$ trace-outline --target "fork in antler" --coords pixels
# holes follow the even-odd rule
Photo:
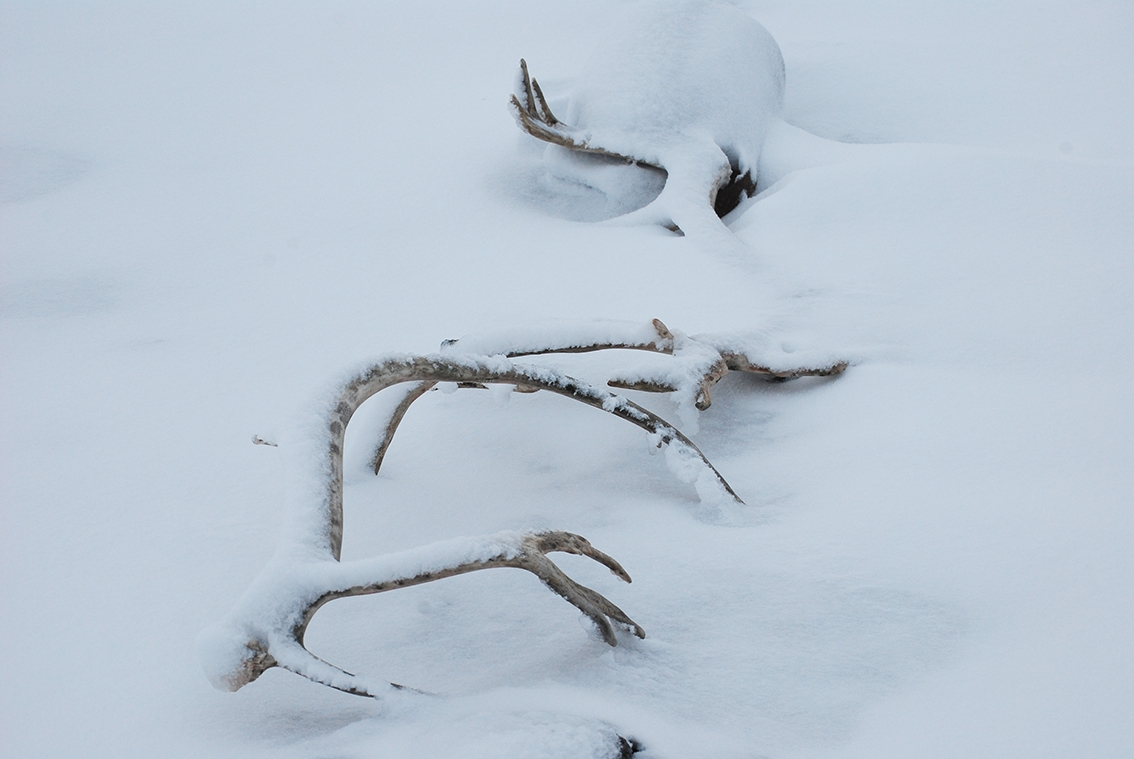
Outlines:
[[[827,377],[839,375],[849,366],[846,361],[817,356],[807,363],[792,354],[776,357],[766,355],[741,336],[725,335],[687,335],[679,331],[675,334],[658,318],[647,324],[615,321],[568,323],[552,336],[538,329],[526,333],[515,329],[469,336],[456,340],[446,340],[441,347],[443,353],[473,353],[483,355],[502,355],[509,359],[554,354],[576,354],[616,350],[631,350],[670,355],[675,359],[665,371],[659,372],[643,368],[624,370],[606,381],[610,387],[656,393],[673,394],[677,402],[704,412],[711,406],[710,389],[732,370],[763,377],[770,381],[781,382],[804,377]],[[396,428],[412,404],[436,386],[436,382],[420,382],[408,389],[389,417],[383,434],[372,457],[371,468],[378,474]],[[529,385],[516,385],[519,392],[535,392],[542,388]],[[457,387],[477,387],[477,383],[462,383]]]
[[[219,688],[235,691],[277,665],[312,680],[349,693],[376,697],[396,686],[364,679],[319,659],[303,647],[304,634],[314,614],[327,602],[339,598],[377,593],[494,567],[513,567],[528,570],[591,619],[606,642],[616,646],[615,627],[622,627],[643,638],[644,630],[604,596],[569,579],[545,554],[564,551],[593,558],[626,582],[631,578],[615,560],[590,545],[584,538],[567,532],[511,533],[452,540],[401,553],[345,563],[340,562],[343,528],[343,445],[347,424],[361,404],[380,390],[404,382],[502,383],[543,389],[577,400],[632,422],[673,445],[688,447],[729,494],[733,491],[682,433],[649,411],[629,401],[546,368],[519,366],[502,357],[434,355],[390,358],[373,365],[345,383],[332,404],[319,446],[324,452],[321,469],[326,481],[321,498],[296,520],[297,529],[287,536],[274,558],[224,621],[202,632],[197,647],[208,677]]]
[[[521,59],[516,91],[510,98],[510,108],[515,119],[523,131],[540,140],[576,151],[599,154],[633,163],[639,163],[661,169],[660,165],[623,155],[604,148],[592,145],[586,135],[578,130],[564,124],[554,116],[546,100],[538,81],[530,77],[526,61]]]
[[[608,599],[568,578],[546,555],[552,552],[572,553],[594,559],[627,583],[631,579],[619,563],[580,536],[562,531],[502,533],[484,537],[455,539],[399,553],[344,563],[340,561],[343,532],[343,448],[347,426],[358,407],[380,390],[402,383],[416,383],[388,417],[376,460],[378,466],[396,428],[412,401],[438,382],[450,382],[462,387],[507,384],[528,390],[546,390],[595,407],[643,428],[659,442],[682,450],[719,492],[740,502],[732,488],[685,435],[652,412],[628,400],[545,367],[518,365],[505,356],[457,354],[451,341],[447,353],[424,356],[395,356],[371,365],[344,384],[329,407],[326,422],[318,435],[320,495],[306,506],[272,560],[225,620],[201,633],[197,645],[206,673],[217,688],[236,691],[272,667],[281,667],[312,680],[352,694],[376,697],[404,686],[374,681],[345,671],[309,653],[302,641],[315,612],[334,599],[385,592],[489,568],[510,567],[527,570],[592,620],[606,643],[617,645],[617,627],[644,638],[644,630]],[[711,348],[704,338],[697,340],[674,334],[656,319],[649,327],[611,323],[603,324],[601,338],[547,340],[540,344],[514,339],[504,352],[513,356],[626,348],[684,355],[694,378],[700,371],[698,407],[708,406],[708,387],[734,364],[778,376],[838,373],[846,364],[780,372]],[[681,393],[683,385],[641,375],[621,383],[650,390]]]

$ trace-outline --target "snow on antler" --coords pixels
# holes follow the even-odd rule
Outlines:
[[[769,128],[780,118],[785,83],[784,64],[778,45],[764,27],[740,10],[720,3],[688,0],[681,2],[651,2],[638,4],[622,16],[606,23],[607,34],[595,49],[572,90],[564,122],[553,115],[537,81],[531,77],[523,60],[510,106],[520,128],[536,138],[568,150],[597,153],[664,169],[669,174],[663,192],[648,207],[635,212],[638,218],[677,227],[688,234],[717,235],[724,228],[718,219],[754,192],[761,150]]]
[[[548,588],[589,616],[606,642],[616,646],[615,627],[622,627],[643,638],[644,630],[605,597],[571,580],[546,555],[557,551],[590,557],[627,582],[631,579],[619,563],[577,535],[564,532],[509,532],[488,536],[460,538],[385,556],[346,563],[340,561],[343,536],[343,451],[347,426],[357,409],[373,395],[394,385],[408,384],[408,389],[388,417],[374,461],[376,471],[408,406],[441,381],[468,388],[500,383],[529,391],[545,390],[610,413],[647,431],[658,446],[667,445],[667,462],[677,475],[695,484],[702,499],[724,497],[743,502],[693,442],[672,425],[636,403],[547,367],[515,363],[516,357],[614,350],[646,351],[669,355],[670,367],[624,371],[608,382],[612,385],[675,394],[701,409],[709,407],[709,387],[732,369],[782,378],[838,374],[846,362],[772,368],[734,337],[692,336],[670,330],[657,318],[648,324],[606,321],[561,323],[557,326],[483,334],[444,342],[441,353],[423,356],[397,355],[371,364],[344,381],[327,406],[321,425],[310,442],[314,489],[301,504],[277,553],[225,620],[201,633],[197,646],[208,677],[219,689],[236,690],[277,666],[345,692],[376,697],[400,687],[351,674],[310,654],[303,645],[304,633],[317,610],[333,599],[384,592],[488,568],[511,567],[533,572]]]
[[[834,376],[846,370],[847,362],[826,354],[788,354],[771,350],[750,337],[738,334],[707,334],[690,336],[680,331],[672,331],[657,318],[648,323],[607,320],[563,320],[548,324],[487,331],[444,342],[441,347],[444,354],[470,353],[514,358],[567,353],[584,353],[613,350],[635,350],[669,355],[673,358],[661,366],[655,361],[622,367],[606,381],[612,387],[660,393],[671,393],[682,411],[705,411],[711,404],[710,388],[730,371],[740,371],[782,381],[808,376]],[[372,469],[378,473],[395,430],[411,404],[432,388],[433,384],[421,383],[409,389],[387,419],[386,426],[372,458]],[[683,426],[696,427],[695,414],[683,413]],[[529,385],[516,388],[526,393],[540,388]]]
[[[616,646],[615,625],[644,638],[644,631],[620,609],[598,593],[571,580],[545,555],[554,551],[583,555],[605,565],[617,576],[629,583],[629,576],[618,563],[578,535],[556,531],[533,533],[508,532],[484,537],[462,538],[390,555],[346,563],[340,561],[343,532],[343,448],[347,424],[360,405],[381,390],[402,383],[415,383],[411,395],[439,382],[466,384],[512,384],[552,391],[631,422],[677,450],[720,489],[738,501],[735,493],[692,442],[673,426],[637,404],[544,367],[518,365],[504,357],[440,354],[425,356],[395,356],[372,364],[345,382],[327,408],[324,425],[314,440],[316,478],[324,484],[309,502],[305,502],[273,559],[224,621],[205,630],[198,639],[198,651],[208,677],[219,689],[236,690],[277,666],[333,688],[359,695],[379,697],[395,686],[353,675],[312,655],[302,644],[309,621],[322,605],[337,598],[377,593],[489,568],[512,567],[532,572],[549,588],[588,615],[608,644]],[[397,425],[386,426],[391,436]]]

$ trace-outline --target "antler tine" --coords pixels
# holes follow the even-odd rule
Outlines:
[[[307,650],[299,638],[292,637],[285,643],[281,642],[272,647],[277,654],[274,665],[312,681],[349,694],[378,699],[394,690],[406,690],[417,691],[394,683],[374,683],[329,663]]]
[[[532,86],[527,65],[525,59],[520,58],[520,67],[522,75],[523,101],[523,110],[530,116],[534,118],[540,118],[534,106]]]
[[[631,579],[618,562],[595,548],[583,537],[567,532],[551,531],[539,533],[503,533],[489,537],[460,539],[394,555],[343,564],[335,561],[302,563],[281,574],[270,566],[240,602],[255,618],[241,617],[239,606],[226,623],[205,630],[198,640],[198,648],[210,679],[221,689],[234,691],[257,679],[268,669],[279,667],[326,686],[355,695],[379,698],[395,690],[415,690],[398,684],[371,681],[326,662],[306,649],[303,642],[308,625],[321,607],[332,600],[373,594],[414,586],[480,570],[509,567],[523,569],[537,576],[545,586],[568,601],[593,621],[604,640],[611,646],[618,645],[613,626],[620,626],[644,639],[644,629],[601,594],[575,582],[545,555],[555,551],[575,553],[599,561],[627,583]]]
[[[392,441],[394,434],[410,406],[427,392],[436,386],[437,382],[420,382],[415,386],[411,387],[393,411],[387,421],[382,439],[376,447],[371,459],[371,468],[375,475],[379,473],[386,453]]]
[[[627,350],[637,350],[667,354],[672,354],[676,338],[661,320],[654,318],[651,323],[658,339],[648,341],[594,342],[582,345],[555,345],[527,350],[514,350],[504,353],[509,358],[560,353],[576,354],[618,349]],[[377,444],[371,459],[371,469],[378,474],[394,434],[403,417],[413,403],[436,385],[436,383],[422,383],[407,392],[388,419],[382,437]],[[621,382],[614,380],[607,383],[610,387],[660,393],[675,392],[676,387],[643,380],[639,382]],[[525,383],[515,384],[515,391],[523,393],[537,393],[541,388]],[[459,338],[442,341],[441,350],[454,350],[460,342]],[[521,68],[526,74],[526,64],[521,58]]]
[[[577,354],[595,352],[606,350],[635,350],[666,354],[673,354],[673,346],[662,341],[658,343],[653,342],[645,343],[628,343],[596,342],[588,344],[513,351],[504,354],[509,358],[556,354]]]
[[[783,381],[810,376],[821,377],[836,376],[844,372],[849,366],[848,362],[841,361],[825,366],[810,368],[797,368],[785,370],[775,370],[763,365],[753,363],[749,357],[742,353],[726,351],[721,351],[721,355],[730,370],[763,375]]]
[[[531,77],[525,59],[520,59],[521,79],[520,84],[521,93],[513,93],[510,99],[510,106],[517,123],[524,132],[540,140],[576,151],[603,155],[620,160],[658,167],[654,164],[592,145],[585,137],[576,136],[575,130],[557,119],[553,114],[537,81]]]
[[[728,373],[729,369],[726,362],[722,358],[717,361],[706,371],[702,377],[694,403],[696,408],[700,411],[707,410],[711,404],[710,388],[714,385]]]
[[[656,337],[648,338],[640,333],[636,336],[628,333],[622,340],[615,339],[597,340],[581,342],[572,339],[548,340],[536,345],[506,348],[493,345],[490,341],[487,346],[479,343],[467,352],[490,355],[502,354],[509,358],[537,355],[569,353],[586,353],[612,349],[627,350],[637,350],[667,354],[673,354],[676,337],[659,319],[653,319],[650,324]],[[442,351],[463,352],[462,338],[442,341]],[[507,335],[503,342],[508,343],[513,342]],[[637,325],[626,323],[631,326],[637,331]]]
[[[822,377],[835,376],[842,373],[849,366],[845,360],[828,366],[815,368],[799,368],[787,370],[776,370],[752,363],[747,356],[721,351],[719,360],[713,363],[702,375],[695,400],[695,407],[700,411],[707,410],[711,405],[710,389],[731,370],[761,375],[775,381],[782,382],[807,376]],[[660,387],[654,392],[665,392]],[[640,386],[633,389],[647,389]]]
[[[550,126],[554,126],[559,123],[558,119],[554,116],[545,98],[541,88],[536,79],[531,79],[531,85],[534,92],[537,106],[540,112],[540,116],[543,122]]]
[[[565,552],[586,556],[606,565],[615,575],[630,583],[630,577],[615,560],[594,548],[585,538],[571,533],[552,531],[531,536],[527,541],[532,549],[519,555],[513,565],[536,574],[547,587],[562,597],[592,619],[605,641],[613,647],[618,643],[609,620],[613,620],[631,631],[639,638],[645,638],[645,631],[619,608],[604,597],[591,589],[576,583],[545,555],[551,552]]]
[[[338,474],[332,477],[327,503],[332,551],[337,559],[341,549],[342,499],[342,440],[347,422],[361,403],[385,387],[402,382],[415,381],[436,383],[444,381],[518,385],[545,390],[567,397],[624,419],[652,434],[661,435],[663,445],[675,442],[693,451],[724,490],[738,503],[744,503],[728,483],[694,443],[679,430],[652,412],[624,398],[618,398],[587,384],[545,368],[532,369],[509,363],[504,367],[474,367],[467,363],[477,357],[431,356],[410,359],[413,369],[396,365],[389,370],[377,365],[346,387],[331,423],[333,438],[331,442],[331,471]],[[394,432],[409,406],[426,391],[419,386],[405,397],[392,414],[386,425],[386,433],[377,453],[384,455]]]
[[[608,386],[621,389],[625,389],[658,394],[676,392],[679,388],[671,384],[654,380],[640,379],[635,380],[621,379],[612,379],[607,382]]]
[[[522,86],[522,102],[518,101],[528,116],[548,127],[552,127],[559,123],[548,105],[538,81],[531,77],[525,60],[521,58],[520,63]]]
[[[573,150],[584,152],[591,152],[610,155],[616,155],[608,151],[593,149],[582,142],[578,142],[560,130],[553,129],[542,121],[538,114],[529,113],[528,109],[522,104],[514,93],[511,97],[511,108],[519,126],[526,133],[542,141],[558,145]],[[616,157],[628,160],[623,156],[619,155]]]
[[[702,375],[697,385],[697,391],[694,397],[695,408],[699,411],[706,411],[711,405],[710,388],[726,375],[729,369],[723,360],[717,360]],[[680,391],[680,387],[663,380],[647,378],[616,378],[608,381],[607,385],[611,387],[654,393],[672,393]]]

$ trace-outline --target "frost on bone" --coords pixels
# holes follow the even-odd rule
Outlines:
[[[537,326],[487,331],[445,342],[441,349],[448,355],[466,351],[511,358],[562,353],[582,353],[612,350],[646,351],[671,356],[664,364],[627,358],[607,382],[612,387],[659,393],[670,393],[679,410],[683,428],[695,433],[697,429],[697,412],[706,410],[711,404],[710,388],[730,371],[741,371],[781,381],[807,376],[833,376],[845,370],[847,363],[831,354],[816,352],[789,353],[767,347],[768,340],[755,335],[739,333],[688,335],[678,330],[671,330],[657,318],[648,323],[602,320],[560,320]]]
[[[461,538],[399,553],[348,563],[340,562],[343,531],[343,447],[347,425],[356,410],[375,393],[398,384],[412,383],[398,408],[409,407],[404,401],[422,388],[446,381],[460,387],[490,384],[524,385],[556,393],[622,418],[664,439],[697,450],[690,440],[666,422],[637,404],[543,366],[523,366],[501,356],[437,355],[392,355],[356,370],[324,401],[322,419],[310,432],[306,441],[289,447],[301,457],[306,471],[294,485],[295,502],[285,535],[272,559],[225,619],[201,632],[197,642],[198,655],[209,681],[223,690],[236,690],[257,679],[266,670],[277,666],[342,692],[378,698],[388,694],[394,686],[352,674],[312,655],[303,645],[305,631],[314,614],[330,600],[387,591],[490,568],[507,567],[525,569],[590,618],[604,641],[617,645],[616,627],[644,638],[645,632],[628,615],[600,594],[573,581],[547,557],[552,552],[574,553],[594,560],[628,583],[631,579],[619,563],[577,535],[560,531],[499,533],[491,536]],[[729,493],[731,489],[698,450],[696,456]],[[391,437],[397,425],[387,422],[386,431]]]
[[[209,680],[220,689],[237,690],[275,666],[347,693],[378,698],[402,687],[352,674],[316,657],[303,646],[304,633],[315,612],[332,599],[383,592],[489,568],[512,567],[534,573],[546,586],[583,612],[608,644],[617,645],[616,627],[644,638],[644,630],[605,597],[573,581],[547,557],[552,552],[576,553],[600,563],[626,582],[631,579],[619,563],[577,535],[558,531],[501,533],[489,536],[460,538],[393,554],[347,563],[340,562],[343,533],[343,448],[348,423],[361,404],[383,389],[404,384],[401,398],[386,419],[374,465],[376,470],[407,408],[432,387],[445,383],[453,389],[502,385],[557,394],[621,418],[643,429],[657,446],[666,446],[666,464],[678,478],[693,485],[705,506],[742,501],[694,443],[678,429],[633,401],[536,363],[517,363],[514,358],[608,350],[643,351],[666,355],[673,364],[665,371],[624,372],[610,383],[675,394],[685,408],[708,408],[708,388],[732,368],[777,376],[785,372],[757,365],[749,355],[716,348],[712,339],[688,337],[655,319],[648,324],[621,322],[568,322],[541,330],[503,331],[450,341],[435,355],[391,354],[348,373],[320,403],[307,436],[286,446],[301,473],[293,484],[291,519],[275,555],[226,619],[202,632],[197,641],[198,656]],[[789,376],[839,373],[846,365],[840,363],[815,369],[790,369]],[[715,344],[736,348],[736,342],[720,339]],[[466,352],[473,345],[480,353]]]

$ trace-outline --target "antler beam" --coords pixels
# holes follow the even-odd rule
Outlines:
[[[343,451],[346,429],[357,409],[377,392],[401,383],[410,385],[389,416],[373,464],[376,472],[399,424],[412,403],[441,381],[468,388],[504,383],[526,391],[546,390],[622,418],[653,435],[658,444],[678,447],[686,458],[700,464],[709,479],[738,503],[742,501],[694,443],[671,424],[633,402],[549,368],[514,363],[511,358],[557,353],[579,353],[615,349],[638,350],[670,355],[679,369],[658,374],[642,370],[609,380],[609,384],[694,397],[697,409],[709,407],[709,388],[731,369],[781,378],[836,375],[846,368],[846,362],[774,368],[758,361],[734,339],[717,336],[689,336],[671,331],[656,318],[648,325],[609,322],[588,324],[569,335],[502,335],[474,337],[443,343],[441,355],[390,357],[369,366],[346,381],[336,394],[316,439],[318,488],[316,497],[305,505],[272,561],[226,619],[202,633],[197,643],[207,674],[217,687],[233,691],[258,678],[266,670],[277,666],[347,693],[376,697],[404,686],[373,681],[342,670],[308,652],[302,641],[315,612],[332,600],[408,587],[479,570],[503,567],[525,569],[591,619],[607,644],[617,645],[617,627],[644,638],[644,630],[604,596],[573,581],[547,557],[550,552],[567,552],[591,558],[628,583],[631,578],[613,558],[593,547],[585,538],[568,532],[508,533],[476,538],[462,538],[390,555],[346,563],[340,562],[343,536]],[[545,117],[552,118],[545,104],[539,106]],[[462,349],[479,351],[475,355],[456,352]]]
[[[508,384],[544,390],[567,397],[619,417],[659,437],[659,445],[677,444],[691,451],[703,464],[724,491],[737,502],[742,503],[741,499],[694,443],[679,430],[652,412],[635,403],[545,367],[522,366],[499,357],[434,355],[423,357],[413,357],[377,365],[350,382],[343,390],[330,422],[330,481],[327,504],[332,532],[330,543],[336,559],[341,548],[342,524],[342,435],[352,415],[362,403],[384,388],[404,382],[420,383],[403,398],[386,422],[383,439],[371,460],[380,466],[393,434],[410,405],[438,381],[462,384]]]
[[[487,537],[457,539],[398,554],[345,563],[340,562],[343,531],[343,448],[347,426],[360,405],[381,390],[402,383],[415,383],[399,404],[386,427],[387,440],[413,400],[440,381],[467,384],[505,383],[548,390],[622,418],[697,457],[725,491],[739,502],[739,498],[694,444],[677,429],[639,405],[546,368],[517,365],[501,357],[431,355],[393,357],[370,366],[343,384],[331,406],[317,446],[324,451],[320,475],[324,482],[321,499],[306,508],[268,566],[225,621],[204,631],[197,642],[205,670],[216,687],[236,691],[272,667],[281,667],[312,680],[352,694],[377,697],[402,686],[372,681],[340,669],[311,654],[302,644],[306,630],[316,611],[331,600],[412,586],[483,569],[512,566],[535,574],[545,585],[588,616],[608,645],[617,645],[616,626],[644,638],[644,630],[604,596],[573,581],[546,557],[549,552],[569,552],[593,559],[627,582],[631,579],[619,563],[580,536],[565,532],[505,533]]]
[[[578,354],[609,350],[636,350],[677,356],[691,366],[679,379],[633,374],[609,379],[607,383],[611,387],[657,393],[674,393],[692,396],[694,406],[699,412],[711,407],[710,389],[731,370],[763,376],[776,381],[786,381],[808,376],[825,377],[841,374],[848,366],[847,361],[819,362],[813,366],[794,366],[778,369],[756,361],[750,353],[735,347],[717,347],[721,343],[727,344],[727,338],[708,335],[691,337],[682,333],[674,334],[661,320],[654,318],[648,327],[630,323],[605,323],[601,325],[606,334],[602,337],[572,336],[566,339],[526,338],[508,334],[447,340],[442,343],[442,351],[455,353],[469,346],[476,354],[501,355],[510,358],[555,354]],[[394,432],[412,403],[429,391],[437,383],[423,383],[407,393],[387,420],[386,427],[372,457],[371,465],[375,475],[379,472]],[[541,388],[530,384],[516,384],[518,392],[536,392]],[[463,387],[477,386],[467,382]],[[609,333],[621,333],[615,338]]]

